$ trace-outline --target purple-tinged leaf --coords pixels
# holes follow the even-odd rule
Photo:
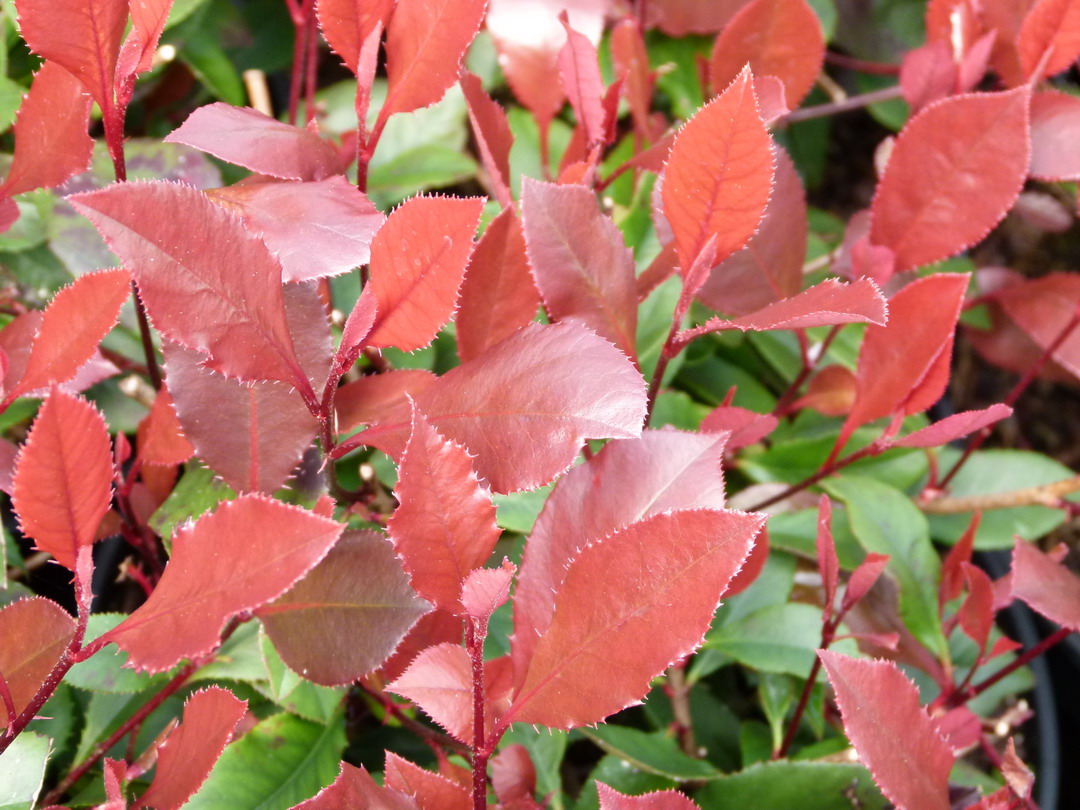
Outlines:
[[[380,374],[363,376],[340,387],[336,392],[335,401],[339,430],[346,432],[351,431],[362,425],[391,421],[406,421],[410,419],[410,407],[407,397],[417,398],[437,379],[433,373],[420,369],[396,369]]]
[[[74,636],[76,628],[75,620],[55,602],[42,597],[33,597],[19,600],[0,608],[0,637],[5,641],[0,647],[0,670],[12,699],[16,712],[21,712],[31,701],[56,664]],[[0,730],[8,727],[8,714],[0,704]]]
[[[386,219],[363,194],[341,175],[322,180],[306,182],[250,182],[208,191],[207,196],[227,208],[233,207],[241,214],[249,230],[260,235],[270,251],[282,265],[282,281],[293,282],[340,275],[369,261],[371,240]]]
[[[595,194],[584,186],[551,184],[524,178],[522,193],[522,221],[529,261],[549,315],[555,320],[576,320],[611,342],[630,358],[636,357],[636,333],[637,309],[634,264],[631,251],[625,246],[620,232],[613,222],[600,211]]]
[[[1028,604],[1034,610],[1058,624],[1074,631],[1080,631],[1080,578],[1065,567],[1027,542],[1017,538],[1014,548],[1011,581],[1012,595]]]
[[[324,179],[341,172],[343,167],[339,151],[313,131],[280,122],[254,109],[235,107],[221,101],[195,109],[181,126],[165,137],[164,142],[185,144],[257,173],[288,180],[315,181]]]
[[[853,659],[838,653],[822,650],[818,654],[824,664],[844,721],[845,732],[882,791],[897,807],[924,810],[949,810],[948,790],[949,774],[955,758],[934,722],[920,705],[917,688],[892,662]]]

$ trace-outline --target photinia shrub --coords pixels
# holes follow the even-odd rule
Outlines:
[[[1033,808],[1037,779],[1017,742],[1032,659],[1080,629],[1080,579],[1043,539],[1072,514],[1080,479],[1048,453],[983,446],[1001,422],[1022,433],[1024,396],[1039,377],[1075,386],[1080,370],[1080,284],[1068,269],[1023,267],[1020,244],[1075,239],[1080,111],[1073,67],[1080,52],[1080,16],[1067,1],[930,0],[918,21],[892,19],[882,3],[839,12],[830,0],[489,0],[187,0],[15,0],[0,84],[0,126],[10,129],[1,195],[0,488],[7,493],[0,601],[0,807],[205,808],[848,808]],[[1060,628],[1025,648],[998,629],[994,617],[1019,600]],[[994,402],[964,399],[956,383],[975,362],[1019,376]],[[855,119],[863,164],[843,161]],[[1006,554],[1007,569],[991,574],[984,553]]]

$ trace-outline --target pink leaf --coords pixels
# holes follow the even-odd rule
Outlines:
[[[900,73],[900,83],[903,95],[913,113],[917,112],[929,104],[943,99],[952,94],[957,84],[958,68],[949,45],[943,40],[929,42],[906,53],[903,58]]]
[[[332,375],[334,384],[352,367],[367,344],[377,313],[377,302],[369,284],[362,291],[342,330],[342,336],[332,364]]]
[[[645,411],[644,381],[624,355],[604,340],[579,325],[564,323],[551,325],[531,324],[471,361],[454,368],[416,397],[417,404],[441,435],[464,446],[473,454],[476,471],[498,493],[540,487],[568,468],[586,438],[633,438],[639,435]],[[381,423],[339,446],[338,455],[363,442],[397,456],[404,450],[410,423],[400,418]],[[570,366],[576,370],[572,376],[564,372]]]
[[[173,465],[183,463],[194,454],[195,448],[185,436],[180,422],[176,414],[174,402],[166,386],[162,386],[155,398],[149,414],[139,425],[137,434],[139,458],[143,464]]]
[[[424,650],[442,643],[451,643],[456,646],[462,646],[464,634],[464,621],[459,615],[444,610],[434,609],[420,618],[407,634],[393,654],[379,670],[384,681],[389,682],[399,677],[417,657]]]
[[[165,142],[185,144],[257,173],[288,180],[312,181],[321,180],[342,172],[342,163],[338,151],[314,131],[280,122],[254,109],[236,107],[220,102],[196,108],[181,126],[164,138]]]
[[[993,585],[988,575],[981,569],[969,563],[962,563],[967,580],[969,594],[960,609],[958,616],[960,624],[965,633],[976,643],[980,654],[984,651],[994,622],[993,595]]]
[[[1028,130],[1029,89],[1019,88],[1013,91],[955,96],[931,105],[911,119],[897,138],[872,205],[871,241],[895,251],[897,272],[940,261],[980,241],[1001,220],[1017,198],[1027,172],[1030,149]]]
[[[610,341],[630,358],[636,357],[636,322],[637,308],[634,263],[631,251],[624,244],[621,233],[612,221],[601,212],[594,193],[581,185],[555,185],[524,178],[522,194],[522,219],[529,261],[548,312],[554,320],[576,320]]]
[[[509,155],[513,142],[513,137],[505,110],[485,92],[479,78],[465,70],[461,75],[460,83],[466,102],[473,134],[479,148],[482,161],[491,181],[493,193],[504,208],[511,207]]]
[[[642,699],[652,679],[671,663],[694,650],[701,643],[722,593],[745,559],[764,518],[743,513],[703,509],[655,514],[591,544],[577,553],[556,593],[553,619],[529,658],[521,685],[503,722],[529,722],[562,729],[594,723]]]
[[[1045,76],[1053,75],[1067,69],[1080,53],[1080,3],[1073,0],[1038,0],[1026,15],[1016,42],[1021,65],[1025,75],[1036,81]],[[1050,56],[1037,77],[1033,75],[1047,51]]]
[[[813,86],[821,69],[825,52],[825,41],[818,16],[806,0],[754,0],[741,8],[724,28],[714,45],[710,63],[710,77],[713,88],[728,85],[748,63],[755,76],[777,76],[784,84],[786,99],[791,108],[797,107]]]
[[[464,362],[473,359],[533,320],[541,299],[530,271],[526,253],[526,243],[519,220],[512,209],[503,211],[488,225],[470,260],[461,289],[460,306],[456,318],[456,329],[459,357]]]
[[[293,470],[318,429],[317,422],[301,400],[285,387],[271,382],[243,384],[212,373],[202,366],[203,358],[198,354],[167,343],[164,351],[168,381],[174,395],[176,411],[185,433],[202,459],[223,477],[237,491],[275,491]],[[326,378],[328,357],[331,348],[329,330],[322,304],[311,285],[287,286],[284,296],[290,328],[298,336],[297,351],[302,368],[319,387]]]
[[[109,114],[114,108],[114,77],[123,33],[128,17],[128,2],[124,0],[21,0],[17,5],[21,35],[32,51],[60,65],[81,81],[102,110]]]
[[[856,428],[874,420],[895,414],[909,415],[926,409],[940,397],[945,387],[954,331],[968,281],[967,274],[938,274],[914,281],[889,300],[889,322],[883,326],[869,326],[860,350],[856,386],[856,400],[841,430],[837,445],[842,446]],[[942,363],[946,364],[944,377],[935,372]]]
[[[706,3],[699,0],[651,0],[647,7],[647,20],[649,27],[657,26],[669,36],[680,37],[689,33],[704,34],[713,34],[722,29],[748,0],[710,0]]]
[[[603,783],[597,782],[600,810],[697,810],[698,805],[682,794],[674,790],[655,791],[647,794],[633,796],[620,793]]]
[[[394,651],[408,631],[430,607],[409,587],[406,575],[386,538],[373,531],[347,531],[321,562],[281,597],[256,611],[282,659],[295,671],[319,684],[336,685],[351,682],[381,666]]]
[[[29,92],[22,103],[14,126],[15,148],[8,176],[0,189],[2,195],[13,195],[38,188],[58,186],[73,175],[85,171],[90,164],[93,142],[87,131],[91,102],[80,81],[57,62],[46,61],[35,76]]]
[[[500,535],[489,493],[480,485],[466,449],[441,436],[419,409],[412,410],[412,432],[399,466],[399,479],[394,493],[400,505],[388,522],[389,534],[409,576],[413,587],[420,595],[438,607],[449,610],[459,610],[462,584],[469,573],[487,561]]]
[[[999,403],[982,410],[961,412],[945,418],[926,428],[921,429],[893,442],[893,446],[910,447],[938,447],[975,432],[1006,418],[1012,414],[1012,408]]]
[[[418,810],[416,803],[409,797],[397,791],[378,785],[364,768],[355,766],[342,761],[340,773],[332,785],[323,789],[314,797],[295,806],[292,810]]]
[[[559,17],[568,37],[559,54],[558,61],[560,78],[579,125],[583,129],[586,145],[590,148],[605,141],[605,117],[603,105],[604,86],[600,71],[596,47],[589,38],[573,29],[566,14],[564,10]]]
[[[1080,157],[1074,147],[1077,134],[1080,130],[1080,98],[1056,91],[1042,91],[1033,94],[1031,108],[1031,134],[1032,144],[1029,174],[1038,179],[1054,181],[1080,180]]]
[[[726,435],[687,433],[668,429],[644,432],[640,438],[609,442],[599,453],[564,476],[546,502],[526,546],[515,595],[515,625],[513,654],[519,684],[534,649],[553,618],[555,594],[567,575],[566,567],[582,547],[620,529],[664,511],[723,507],[725,494],[721,467]]]
[[[1055,622],[1074,631],[1080,631],[1080,579],[1065,567],[1027,542],[1017,538],[1014,548],[1012,575],[1012,595],[1028,604],[1031,608]]]
[[[899,807],[923,810],[947,810],[950,806],[948,795],[949,773],[955,758],[933,721],[919,704],[919,695],[913,683],[891,662],[853,659],[838,653],[822,650],[819,654],[836,694],[836,699],[842,714],[846,733],[885,796]]]
[[[852,573],[845,592],[840,612],[845,613],[862,600],[877,581],[885,569],[890,558],[887,554],[869,553]]]
[[[226,375],[246,380],[277,380],[288,382],[314,399],[309,379],[298,362],[286,319],[281,283],[281,268],[259,238],[248,233],[239,218],[221,209],[192,187],[160,181],[119,183],[100,190],[70,196],[69,201],[95,225],[125,266],[132,270],[141,297],[156,327],[168,338],[185,347],[210,355],[205,366]]]
[[[115,324],[121,306],[127,298],[130,290],[128,272],[118,269],[85,274],[57,293],[44,311],[22,378],[7,396],[11,399],[37,389],[70,380],[82,366],[96,354],[100,342]]]
[[[939,588],[939,614],[943,614],[945,603],[959,596],[965,583],[964,565],[970,562],[974,547],[974,541],[981,520],[982,512],[975,512],[969,525],[962,536],[949,551],[942,565],[941,580]]]
[[[716,267],[696,297],[713,309],[731,316],[745,315],[776,301],[795,296],[801,290],[808,231],[805,194],[801,181],[787,152],[777,145],[773,150],[776,166],[774,188],[759,228],[747,245]]]
[[[413,798],[423,808],[439,808],[439,810],[469,810],[473,807],[472,798],[465,788],[440,774],[426,770],[388,751],[386,752],[385,769],[386,786]]]
[[[37,549],[49,552],[59,563],[74,571],[77,549],[93,544],[99,524],[109,508],[113,469],[108,429],[100,413],[86,401],[54,389],[39,411],[17,460],[13,484],[12,504],[18,516],[23,533],[35,540]]]
[[[0,609],[0,637],[5,641],[0,647],[0,674],[4,678],[16,712],[21,712],[31,701],[68,646],[75,633],[75,620],[55,602],[42,597],[30,597],[13,602]],[[0,730],[8,727],[8,712],[0,709]]]
[[[824,603],[823,619],[828,622],[833,616],[839,579],[839,564],[831,528],[831,502],[827,495],[821,494],[819,501],[816,541],[816,556],[823,587]]]
[[[1008,316],[1038,347],[1044,351],[1052,346],[1070,322],[1080,302],[1080,277],[1073,273],[1057,272],[1003,289],[993,297]],[[1053,359],[1073,375],[1080,376],[1080,331],[1074,329],[1053,353]],[[1035,359],[1039,354],[1033,354],[1031,360]]]
[[[395,4],[394,0],[317,0],[317,16],[324,36],[331,47],[342,59],[347,67],[355,73],[360,59],[360,55],[364,42],[379,22],[384,28],[389,20]]]
[[[371,240],[386,219],[363,194],[340,174],[321,181],[301,182],[251,182],[208,191],[207,196],[227,208],[234,207],[241,214],[250,231],[260,235],[270,251],[282,265],[282,279],[286,283],[339,275],[369,262]]]
[[[536,771],[527,747],[516,743],[502,747],[490,763],[490,776],[496,796],[503,804],[510,805],[514,802],[529,802],[533,800],[536,784]],[[531,805],[526,804],[525,810]]]
[[[433,196],[413,197],[394,211],[376,235],[371,245],[370,285],[378,303],[378,311],[369,344],[377,347],[394,346],[404,351],[411,351],[428,345],[455,310],[459,290],[473,247],[473,238],[484,203],[483,198],[453,198]]]
[[[494,612],[508,600],[510,587],[516,568],[505,557],[501,566],[493,569],[479,568],[471,572],[466,578],[462,588],[461,602],[465,612],[469,617],[477,621],[486,623]]]
[[[381,120],[396,112],[407,112],[433,104],[441,99],[447,90],[457,81],[461,62],[469,45],[479,29],[485,10],[485,0],[398,0],[390,20],[386,42],[388,91],[386,102],[380,113]]]
[[[726,90],[703,108],[682,127],[672,147],[665,170],[662,193],[665,213],[674,233],[682,268],[686,272],[711,236],[717,237],[717,261],[721,261],[746,245],[758,227],[769,199],[773,175],[772,142],[759,115],[750,72],[745,68]]]
[[[410,419],[410,407],[407,397],[418,398],[437,378],[432,373],[421,369],[395,369],[381,374],[364,376],[340,387],[337,391],[335,402],[339,430],[351,431],[363,424],[392,421],[406,421]]]
[[[702,420],[700,427],[701,432],[717,432],[726,431],[730,433],[725,447],[726,451],[733,451],[757,443],[771,433],[778,425],[778,419],[770,414],[760,414],[738,406],[722,406],[718,407]]]
[[[212,686],[192,694],[185,703],[181,722],[157,748],[158,760],[154,778],[150,787],[133,806],[133,810],[151,806],[156,810],[175,810],[183,805],[199,788],[210,772],[246,711],[247,702],[237,699],[229,690],[216,686]]]
[[[218,506],[216,511],[177,529],[172,538],[173,554],[158,585],[145,603],[103,637],[129,653],[129,667],[154,672],[165,671],[184,658],[194,659],[215,649],[227,620],[244,611],[251,610],[279,596],[319,562],[340,536],[344,525],[261,495],[246,495]]]
[[[172,0],[129,0],[132,26],[123,44],[120,52],[117,73],[118,80],[133,80],[136,75],[151,69],[157,46],[166,24],[172,4]]]

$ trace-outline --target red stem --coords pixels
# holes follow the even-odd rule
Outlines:
[[[879,454],[888,448],[875,442],[866,447],[854,452],[843,458],[829,462],[815,473],[798,483],[794,484],[777,494],[746,508],[746,511],[758,511],[781,501],[790,496],[806,489],[843,468],[861,459]]]
[[[979,683],[962,691],[958,690],[953,692],[944,702],[944,706],[949,709],[954,708],[981,694],[1016,670],[1025,665],[1057,644],[1069,635],[1072,631],[1068,628],[1063,627],[1058,630],[1018,656],[1011,662]]]
[[[896,64],[877,62],[860,59],[828,50],[825,55],[825,62],[839,67],[869,74],[895,76],[900,74],[900,66]]]

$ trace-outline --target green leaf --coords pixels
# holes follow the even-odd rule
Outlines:
[[[523,534],[529,534],[554,485],[547,485],[537,489],[508,494],[496,494],[491,497],[497,509],[496,521],[501,528]]]
[[[820,647],[822,620],[820,607],[793,602],[768,606],[757,611],[741,620],[725,624],[707,635],[705,645],[709,648],[718,650],[747,666],[765,672],[789,674],[805,679],[809,673],[815,658],[815,651]],[[854,654],[856,649],[853,641],[846,640],[833,645],[833,649]]]
[[[786,728],[786,720],[787,714],[795,699],[795,690],[794,685],[790,677],[776,674],[764,673],[759,680],[758,693],[761,705],[767,719],[771,735],[772,751],[780,750]]]
[[[650,419],[650,427],[657,428],[669,425],[681,430],[690,431],[696,431],[705,417],[711,412],[710,408],[695,401],[686,393],[676,390],[662,390],[657,397]]]
[[[888,485],[869,478],[840,476],[822,483],[832,497],[845,502],[851,531],[867,551],[891,555],[887,570],[895,579],[900,587],[899,605],[901,617],[908,628],[923,644],[940,656],[945,653],[946,645],[937,610],[937,595],[940,576],[940,559],[931,542],[927,520],[907,495]]]
[[[243,106],[246,101],[246,95],[241,77],[232,61],[214,36],[204,35],[194,34],[185,39],[179,50],[179,57],[184,63],[214,97],[235,106]]]
[[[475,174],[477,165],[473,159],[455,149],[436,144],[429,144],[399,154],[392,160],[371,166],[368,178],[368,195],[378,207],[385,209],[420,191],[447,187],[466,180]]]
[[[98,692],[132,694],[159,687],[169,680],[169,673],[154,675],[123,668],[129,655],[114,645],[107,645],[90,658],[74,665],[65,677],[67,682],[73,686],[86,690]],[[103,613],[90,615],[86,637],[88,641],[95,639],[116,626],[128,617],[124,614]]]
[[[42,786],[46,764],[50,754],[51,742],[46,736],[26,731],[18,736],[0,756],[0,810],[31,810]]]
[[[235,492],[216,476],[211,469],[195,462],[189,462],[184,473],[168,497],[149,518],[148,524],[168,543],[171,536],[177,526],[187,520],[193,520],[216,507],[219,503],[235,498]]]
[[[239,626],[218,651],[211,662],[194,673],[191,680],[225,680],[249,683],[259,683],[267,680],[267,674],[259,644],[259,624],[255,622],[247,622]]]
[[[1073,471],[1045,455],[1021,450],[994,449],[974,452],[949,485],[950,496],[987,495],[1046,484],[1072,477]],[[1039,506],[1025,506],[984,511],[974,546],[980,550],[1012,548],[1014,534],[1030,541],[1042,537],[1066,521],[1063,510]],[[939,541],[951,544],[956,542],[970,522],[972,513],[928,515],[931,535]],[[939,469],[946,473],[959,459],[959,452],[951,448],[942,448],[939,455]]]
[[[639,307],[636,338],[639,366],[646,380],[651,380],[664,343],[670,330],[673,314],[681,292],[682,284],[679,276],[672,276],[652,291]],[[681,352],[669,364],[665,371],[665,384],[674,376],[685,355]]]
[[[336,779],[345,742],[343,723],[339,717],[325,726],[281,712],[261,722],[247,734],[227,747],[205,783],[185,807],[189,810],[216,810],[223,807],[232,810],[286,810],[312,796]]]
[[[705,761],[690,757],[681,750],[675,740],[662,732],[650,733],[624,726],[602,724],[594,728],[585,728],[580,731],[608,753],[621,759],[637,770],[666,778],[677,782],[710,779],[718,776],[719,772]]]
[[[14,122],[16,114],[22,102],[23,94],[25,90],[21,85],[4,76],[0,76],[0,133],[5,132]]]
[[[512,727],[504,736],[501,742],[501,747],[513,744],[521,744],[528,750],[536,770],[537,778],[537,792],[542,795],[552,795],[553,799],[551,806],[552,810],[562,810],[563,804],[561,794],[561,767],[570,736],[566,731],[548,729],[539,729],[519,724]]]
[[[876,788],[868,771],[862,765],[818,762],[799,762],[777,761],[753,765],[738,773],[715,780],[694,796],[698,805],[716,810],[744,810],[751,807],[757,810],[849,810],[854,806],[867,810],[882,810],[887,804]]]
[[[291,670],[281,659],[273,645],[264,632],[259,632],[260,644],[268,678],[267,696],[287,711],[309,720],[325,725],[333,720],[337,714],[345,693],[345,688],[331,688],[312,683]]]
[[[589,775],[588,781],[574,805],[574,810],[598,810],[599,802],[596,784],[601,782],[626,795],[639,795],[660,790],[674,789],[678,786],[675,781],[629,767],[625,761],[615,756],[605,755]]]

